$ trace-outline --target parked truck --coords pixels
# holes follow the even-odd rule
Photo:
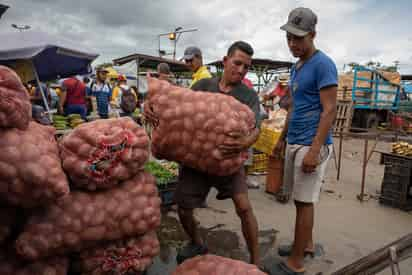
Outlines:
[[[396,112],[399,107],[401,89],[400,88],[400,75],[396,73],[385,72],[361,66],[355,66],[352,72],[340,75],[338,93],[338,100],[347,101],[352,101],[354,110],[352,122],[352,128],[376,128],[380,123],[388,121],[390,112]]]

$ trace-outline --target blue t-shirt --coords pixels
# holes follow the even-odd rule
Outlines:
[[[93,83],[88,93],[91,93],[91,95],[96,97],[96,100],[98,112],[100,116],[107,116],[109,112],[109,104],[112,94],[112,90],[109,85],[109,84],[105,83],[103,84]]]
[[[335,63],[326,55],[322,51],[318,51],[297,70],[295,64],[292,68],[289,86],[293,100],[293,110],[290,117],[287,138],[288,144],[311,145],[313,140],[316,135],[320,120],[320,117],[323,110],[320,99],[320,89],[330,86],[338,85],[338,76]],[[332,137],[330,132],[326,140],[326,144],[332,144]]]

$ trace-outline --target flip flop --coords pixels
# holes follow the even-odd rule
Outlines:
[[[314,249],[314,251],[307,250],[306,249],[304,253],[305,257],[308,256],[312,257],[310,258],[320,257],[324,255],[325,254],[323,246],[320,244],[315,244]],[[292,245],[283,245],[278,247],[278,254],[283,257],[290,256],[291,254],[292,249]]]
[[[285,262],[284,262],[279,259],[275,259],[277,260],[272,261],[264,266],[264,272],[268,273],[270,275],[303,275],[306,273],[304,272],[296,272],[290,269]]]

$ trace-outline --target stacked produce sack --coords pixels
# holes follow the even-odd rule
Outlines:
[[[27,275],[32,274],[37,275],[47,274],[66,275],[68,268],[68,260],[66,256],[47,258],[34,262],[26,262],[14,249],[16,237],[21,230],[20,223],[25,221],[21,208],[25,208],[24,212],[29,212],[34,207],[46,207],[69,194],[69,186],[67,178],[62,169],[58,146],[54,136],[54,129],[37,123],[31,120],[31,105],[28,94],[16,73],[7,67],[0,66],[0,149],[1,153],[0,160],[0,198],[2,202],[0,209],[0,275]]]
[[[152,152],[156,157],[178,162],[185,165],[211,174],[224,176],[232,174],[240,169],[247,158],[247,152],[243,152],[230,159],[223,159],[219,146],[229,140],[234,139],[228,135],[234,133],[243,136],[248,135],[255,127],[255,116],[248,106],[241,103],[233,97],[217,93],[201,92],[193,92],[192,90],[174,86],[166,81],[148,78],[149,90],[147,108],[152,109],[158,120],[153,130],[152,137]]]
[[[27,116],[22,114],[28,99],[23,96],[20,103],[9,106],[9,97],[0,97],[0,149],[2,153],[0,157],[0,197],[5,205],[0,206],[0,275],[23,275],[67,275],[69,268],[69,261],[79,274],[138,274],[149,266],[153,258],[159,251],[159,244],[155,231],[160,224],[160,201],[154,177],[143,171],[144,165],[148,158],[149,142],[144,130],[140,128],[129,118],[96,121],[79,125],[73,131],[62,138],[58,145],[55,138],[55,129],[26,120]],[[0,95],[6,90],[9,93],[25,93],[18,77],[9,69],[0,68]],[[13,119],[19,118],[19,121],[2,121],[2,113],[8,112],[8,118]],[[21,225],[16,221],[15,217],[24,217]],[[24,215],[14,214],[23,209]],[[20,128],[9,128],[16,124]],[[13,111],[21,113],[15,116]]]
[[[154,177],[150,174],[143,171],[144,165],[148,158],[148,138],[144,131],[129,118],[93,121],[79,126],[60,140],[60,150],[63,167],[71,181],[72,191],[69,195],[44,208],[34,211],[16,242],[17,253],[25,259],[31,261],[36,261],[58,255],[74,255],[73,262],[77,272],[84,274],[128,274],[128,272],[142,272],[150,265],[153,258],[159,251],[159,245],[155,231],[160,225],[160,201]]]
[[[207,255],[203,256],[198,256],[194,258],[187,260],[176,269],[171,275],[190,275],[194,274],[199,275],[221,274],[242,275],[263,275],[267,274],[261,271],[254,265],[248,264],[243,262],[222,257],[213,255]]]
[[[89,190],[104,189],[110,188],[115,186],[121,182],[131,178],[142,170],[149,156],[148,150],[149,144],[149,140],[143,128],[139,127],[132,119],[125,117],[124,118],[100,120],[80,125],[74,130],[62,138],[60,145],[61,156],[64,169],[72,180],[72,184],[77,187]]]
[[[28,93],[17,74],[9,68],[4,66],[0,66],[0,127],[13,128],[18,128],[23,130],[27,128],[31,117],[31,105]]]

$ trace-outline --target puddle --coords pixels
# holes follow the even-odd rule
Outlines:
[[[145,275],[161,275],[170,274],[177,267],[176,260],[177,250],[186,244],[187,238],[178,220],[174,217],[169,216],[165,213],[162,217],[162,225],[158,231],[158,235],[161,246],[160,255],[154,259],[153,265],[149,269]],[[209,228],[200,227],[201,234],[206,241],[210,253],[247,262],[249,257],[247,249],[243,244],[243,235],[239,235],[235,232],[225,229],[223,224],[218,224]],[[276,241],[276,235],[278,231],[274,230],[268,230],[264,231],[259,231],[259,245],[262,257],[272,248],[273,248]],[[242,237],[242,243],[240,240]]]

